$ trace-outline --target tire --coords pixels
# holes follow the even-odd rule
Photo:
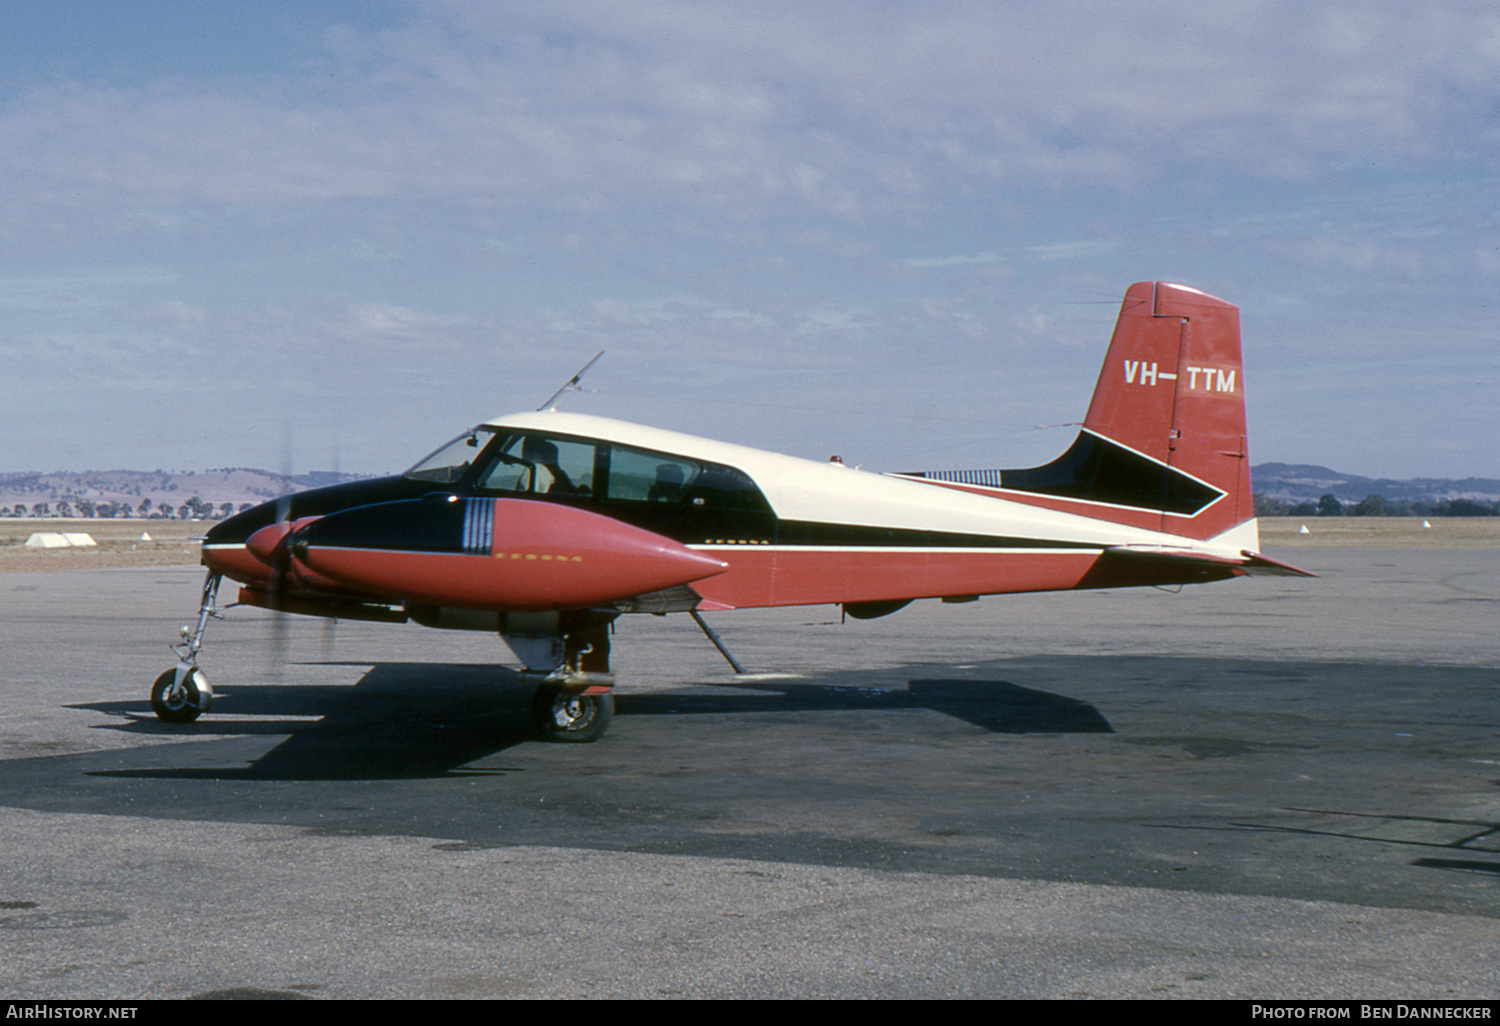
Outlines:
[[[568,743],[592,743],[605,735],[611,725],[614,713],[614,699],[612,694],[588,695],[568,692],[558,685],[543,685],[537,690],[533,703],[533,717],[539,736],[544,740]]]
[[[150,699],[152,708],[158,718],[163,722],[180,724],[192,722],[208,709],[212,694],[197,666],[191,666],[183,678],[183,694],[174,699],[168,699],[168,693],[174,684],[177,668],[167,670],[157,678],[151,690]]]

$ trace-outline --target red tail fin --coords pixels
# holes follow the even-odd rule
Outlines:
[[[1161,530],[1201,540],[1218,535],[1254,517],[1247,446],[1238,307],[1179,284],[1140,282],[1128,288],[1083,429],[1170,468],[1167,487],[1205,499],[1162,504]]]
[[[1047,465],[1028,469],[988,471],[928,471],[907,475],[981,493],[1004,494],[1010,499],[1201,540],[1218,537],[1241,525],[1249,525],[1226,542],[1240,549],[1257,547],[1246,439],[1238,307],[1183,286],[1143,281],[1128,288],[1083,429],[1068,451]]]

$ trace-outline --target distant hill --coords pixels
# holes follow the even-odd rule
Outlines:
[[[1388,501],[1437,502],[1445,500],[1462,499],[1493,503],[1500,500],[1500,480],[1483,478],[1450,479],[1422,478],[1403,480],[1383,478],[1378,479],[1341,473],[1322,466],[1275,463],[1263,463],[1252,467],[1252,480],[1255,492],[1266,497],[1289,503],[1317,502],[1320,497],[1330,493],[1343,502],[1356,503],[1372,494],[1380,495]]]
[[[201,472],[176,473],[158,470],[149,472],[121,470],[107,471],[0,474],[0,516],[66,515],[157,516],[179,517],[191,498],[199,500],[193,515],[221,516],[226,503],[234,512],[244,505],[255,505],[288,493],[356,479],[365,476],[327,472],[313,472],[288,477],[256,468],[226,468]],[[37,506],[45,506],[45,513],[38,513]]]

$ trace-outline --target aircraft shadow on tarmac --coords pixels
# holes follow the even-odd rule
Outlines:
[[[754,690],[762,695],[660,694],[619,696],[618,707],[622,714],[657,715],[848,710],[894,710],[927,709],[961,719],[994,733],[1016,734],[1051,733],[1113,733],[1113,729],[1093,705],[1077,700],[1000,681],[921,679],[910,681],[907,690],[756,681],[729,684],[735,691]]]
[[[354,687],[274,684],[229,686],[216,695],[214,710],[194,725],[161,725],[142,701],[85,703],[74,706],[118,717],[107,729],[143,734],[202,735],[211,753],[187,761],[208,761],[208,765],[186,765],[177,747],[146,746],[132,751],[131,762],[156,764],[94,770],[95,775],[174,778],[350,780],[399,779],[507,772],[467,765],[534,738],[529,711],[533,689],[514,672],[490,665],[393,663],[373,666]],[[899,690],[784,681],[741,681],[682,692],[617,695],[617,716],[664,717],[792,712],[932,710],[1001,734],[1113,733],[1113,729],[1092,704],[1000,681],[920,679]],[[271,738],[285,738],[269,750],[263,750]]]
[[[1321,822],[1344,820],[1352,825],[1342,830],[1301,826],[1255,824],[1234,824],[1240,829],[1322,836],[1357,842],[1466,854],[1493,855],[1500,854],[1500,822],[1425,816],[1361,813],[1336,810],[1289,807],[1284,811],[1295,814],[1300,813]],[[1417,867],[1489,874],[1500,876],[1500,863],[1485,859],[1421,856],[1411,859],[1410,864]],[[1451,840],[1434,841],[1425,837],[1435,831],[1455,834]]]

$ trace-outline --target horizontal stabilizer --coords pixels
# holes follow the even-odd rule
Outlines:
[[[1114,546],[1104,549],[1104,555],[1113,558],[1152,564],[1158,566],[1179,566],[1184,569],[1195,568],[1205,571],[1219,570],[1229,571],[1229,575],[1267,575],[1316,577],[1316,575],[1287,563],[1273,559],[1249,550],[1242,550],[1238,557],[1217,555],[1195,550],[1150,546]]]
[[[1253,575],[1317,577],[1317,575],[1287,563],[1269,558],[1259,553],[1243,550],[1242,555],[1246,557],[1248,561],[1243,568],[1246,574]]]

